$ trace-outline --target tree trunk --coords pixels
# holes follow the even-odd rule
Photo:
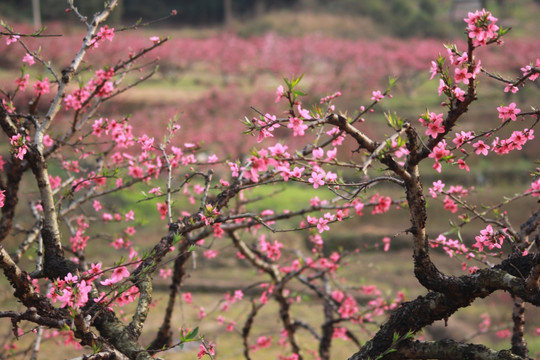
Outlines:
[[[34,30],[38,30],[42,28],[41,18],[40,5],[40,0],[32,0],[33,21],[34,29]]]
[[[224,0],[224,22],[225,28],[230,28],[231,25],[233,20],[232,0]]]

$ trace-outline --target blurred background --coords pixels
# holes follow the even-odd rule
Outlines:
[[[283,35],[302,35],[308,33],[322,33],[328,36],[346,36],[351,38],[381,36],[393,36],[401,38],[419,37],[444,37],[459,34],[462,20],[468,12],[476,9],[487,8],[501,18],[505,26],[520,23],[519,32],[533,31],[534,21],[540,1],[526,0],[391,0],[382,2],[375,0],[205,0],[198,1],[178,0],[158,0],[150,2],[137,0],[121,0],[110,21],[116,24],[128,24],[140,18],[147,19],[160,18],[174,9],[178,10],[177,16],[161,24],[163,26],[207,28],[212,27],[225,28],[245,36],[261,35],[270,31]],[[0,6],[0,15],[18,21],[34,21],[38,28],[40,22],[65,21],[64,11],[66,4],[61,0],[3,0]],[[103,6],[103,0],[87,0],[75,3],[83,14],[92,14]]]
[[[464,19],[469,11],[486,8],[499,18],[499,25],[512,28],[503,46],[491,46],[476,53],[485,68],[509,78],[521,76],[520,68],[540,58],[540,0],[203,0],[195,1],[163,0],[121,0],[108,25],[118,30],[114,41],[101,43],[99,51],[89,51],[86,65],[91,70],[113,65],[117,60],[152,44],[149,37],[158,36],[171,39],[142,61],[150,67],[160,65],[154,77],[104,105],[99,116],[117,119],[129,115],[136,136],[145,133],[158,136],[172,117],[179,116],[182,141],[196,142],[204,139],[207,148],[221,159],[234,159],[258,145],[253,137],[242,135],[244,117],[259,116],[249,107],[280,116],[286,109],[285,104],[275,104],[275,90],[284,77],[305,75],[299,88],[307,94],[302,100],[305,108],[318,104],[321,98],[341,90],[343,95],[335,100],[336,108],[351,115],[369,103],[372,91],[386,89],[389,75],[399,78],[391,99],[383,99],[367,117],[362,130],[379,140],[390,133],[383,113],[395,112],[414,123],[424,111],[445,112],[437,92],[438,80],[429,80],[430,62],[440,54],[446,54],[445,43],[456,43],[461,50],[465,49]],[[334,227],[325,237],[326,251],[361,249],[361,256],[342,272],[356,280],[355,286],[375,284],[391,299],[400,290],[410,299],[424,292],[413,277],[409,241],[401,232],[409,226],[406,213],[392,210],[389,215],[371,215]],[[496,204],[506,195],[521,192],[530,184],[540,146],[532,142],[523,150],[501,158],[494,156],[470,160],[470,173],[444,164],[442,174],[436,173],[427,162],[423,169],[425,187],[440,178],[447,186],[460,184],[471,188],[471,200],[483,204]],[[74,15],[67,12],[64,0],[1,0],[0,17],[23,34],[46,26],[45,34],[65,34],[61,37],[24,40],[58,71],[68,65],[80,45],[85,29]],[[179,324],[197,322],[197,306],[216,307],[216,293],[245,287],[252,282],[254,276],[236,262],[229,246],[217,243],[216,248],[224,255],[211,260],[200,257],[198,267],[182,289],[196,293],[197,305],[185,306]],[[501,349],[509,342],[493,333],[478,334],[483,313],[489,313],[497,330],[509,327],[511,300],[503,294],[476,303],[450,320],[449,324],[436,324],[425,331],[425,338],[480,336],[474,340]],[[503,93],[504,85],[481,76],[478,99],[457,130],[490,129],[500,124],[496,107],[514,101],[524,111],[531,105],[538,105],[539,87],[534,83],[515,94]],[[7,48],[3,39],[0,43],[0,89],[14,89],[14,78],[20,74],[24,49],[13,45]],[[333,194],[294,189],[257,203],[258,210],[271,209],[278,211],[293,208],[315,196],[331,198]],[[239,357],[239,338],[227,333],[209,316],[200,329],[222,349],[223,359]],[[164,229],[153,203],[136,204],[140,217],[146,221],[138,230],[144,241],[150,241]],[[429,225],[430,239],[449,229],[449,222],[458,217],[443,209],[442,201],[428,199],[431,215]],[[527,199],[507,206],[510,219],[518,226],[535,204]],[[445,271],[461,275],[461,260],[448,258],[441,249],[434,249],[438,264]],[[131,208],[141,195],[135,191],[108,203],[120,213]],[[292,233],[280,237],[280,241],[309,250],[311,245],[305,234]],[[103,0],[75,1],[81,13],[89,17],[103,6]],[[270,312],[260,315],[267,323],[254,333],[276,335],[275,320]],[[461,233],[468,244],[485,224],[473,223]],[[348,343],[334,348],[336,359],[351,355],[355,347]],[[400,190],[389,184],[376,188],[382,195],[401,197]],[[14,105],[24,112],[33,93],[28,92],[17,97]],[[42,66],[25,67],[32,79],[49,76]],[[136,30],[129,28],[140,20],[140,24],[168,16],[175,9],[178,15]],[[381,251],[384,236],[392,236],[391,257]],[[350,156],[355,144],[345,144],[339,156],[345,160]],[[540,337],[531,336],[528,340],[534,352],[540,351]],[[246,310],[236,308],[232,313],[240,323]],[[190,204],[178,198],[177,207],[189,211]],[[311,304],[298,311],[313,317]],[[69,119],[73,112],[63,111],[58,121]],[[167,282],[163,281],[160,296],[165,297]],[[149,329],[159,324],[159,317],[149,322]],[[276,358],[270,351],[257,358]],[[278,131],[274,142],[288,135]],[[10,293],[4,292],[3,300],[10,301]],[[527,330],[532,334],[535,328],[532,322]],[[40,106],[43,111],[48,103],[42,100]],[[513,129],[499,135],[505,138]],[[95,253],[88,258],[104,255]],[[8,151],[5,143],[0,149]],[[225,267],[230,270],[214,272]]]

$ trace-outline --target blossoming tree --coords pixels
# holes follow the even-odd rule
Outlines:
[[[517,79],[507,79],[483,69],[475,51],[481,47],[500,44],[507,30],[497,27],[497,19],[485,10],[470,13],[467,19],[467,49],[448,46],[447,54],[432,61],[431,78],[438,77],[443,110],[427,112],[412,122],[390,113],[386,115],[392,134],[378,140],[363,133],[360,126],[372,113],[377,103],[390,96],[391,88],[373,91],[371,101],[352,117],[342,114],[331,104],[340,92],[325,97],[311,110],[301,103],[300,78],[286,80],[277,90],[276,102],[287,108],[284,118],[263,112],[258,117],[244,120],[249,132],[256,136],[260,146],[242,161],[225,158],[227,154],[209,155],[200,143],[180,142],[182,131],[177,121],[155,125],[164,128],[161,141],[134,129],[128,117],[114,120],[102,116],[102,105],[154,74],[145,56],[168,40],[152,36],[146,48],[135,50],[97,71],[83,61],[87,52],[98,52],[101,43],[116,40],[117,31],[103,24],[117,3],[113,0],[89,21],[69,0],[68,12],[78,17],[88,30],[70,64],[59,69],[27,44],[27,37],[46,40],[44,33],[22,34],[5,24],[1,33],[7,44],[24,48],[24,64],[43,67],[49,76],[33,79],[25,67],[11,89],[3,89],[0,122],[6,141],[0,161],[0,241],[0,265],[20,306],[0,311],[1,318],[10,318],[15,336],[34,336],[33,357],[37,357],[40,342],[46,331],[60,331],[86,352],[85,359],[151,359],[190,342],[199,342],[199,357],[215,358],[220,350],[191,323],[181,329],[172,325],[177,301],[191,304],[196,296],[182,289],[187,264],[201,248],[206,259],[221,256],[205,239],[234,246],[239,261],[257,270],[264,278],[241,324],[226,319],[226,311],[249,297],[240,289],[224,295],[218,320],[228,332],[237,330],[245,359],[254,358],[253,352],[273,346],[281,346],[280,359],[329,358],[334,339],[350,340],[358,349],[349,359],[447,358],[524,359],[530,356],[524,336],[524,303],[540,306],[539,275],[540,210],[532,208],[523,214],[522,225],[512,224],[503,209],[510,202],[540,196],[540,179],[536,176],[521,193],[484,209],[468,201],[466,187],[435,181],[429,188],[430,197],[441,198],[449,215],[460,212],[451,230],[432,239],[427,235],[429,216],[419,165],[428,161],[439,174],[450,165],[469,172],[468,158],[505,155],[522,149],[533,138],[539,111],[523,111],[514,103],[493,108],[499,118],[490,129],[455,130],[477,98],[478,79],[485,75],[502,83],[501,91],[515,92],[540,75],[540,61],[523,67]],[[365,212],[384,215],[394,206],[411,220],[407,230],[414,261],[414,276],[428,293],[406,302],[402,292],[387,300],[376,286],[363,286],[361,293],[372,297],[365,305],[358,302],[356,290],[340,285],[340,270],[354,252],[325,252],[324,235],[340,222],[353,222]],[[500,290],[510,293],[514,303],[510,350],[494,350],[482,345],[450,340],[426,341],[417,336],[422,329],[436,321],[450,318],[455,312],[470,305],[475,299],[487,297]],[[256,211],[253,205],[260,195],[250,195],[250,189],[271,188],[276,182],[333,192],[333,200],[314,199],[293,209]],[[120,194],[131,189],[143,190],[144,200],[157,202],[155,214],[168,226],[153,244],[135,234],[143,225],[137,222],[138,208],[119,211],[114,203]],[[150,341],[142,341],[143,328],[153,308],[154,275],[170,279],[170,290],[161,324]],[[281,328],[278,341],[267,335],[253,336],[258,314],[271,300],[275,301]],[[465,275],[453,276],[440,271],[429,254],[430,247],[442,247],[449,256],[462,258]],[[317,322],[295,316],[294,307],[302,304],[297,288],[317,299],[321,312]],[[279,236],[292,231],[309,233],[312,255],[287,248]],[[119,255],[96,261],[89,261],[99,249],[100,239],[107,239]],[[382,182],[399,186],[405,199],[374,192]],[[462,238],[460,230],[476,220],[485,226],[474,239]],[[318,346],[310,347],[298,339],[300,331],[308,333]],[[375,330],[369,341],[362,343],[358,334],[370,326]],[[354,142],[354,156],[343,156],[345,141]],[[185,197],[193,212],[175,206]],[[14,238],[16,243],[11,252],[3,245]],[[283,143],[274,141],[287,131],[291,133]],[[19,202],[32,189],[27,207]],[[207,316],[204,307],[198,307],[200,320]],[[384,238],[384,251],[389,249],[391,238]],[[509,137],[501,138],[508,129],[514,130]],[[262,193],[264,198],[273,196],[271,190]],[[123,316],[130,303],[130,318]],[[27,96],[28,103],[16,101]]]

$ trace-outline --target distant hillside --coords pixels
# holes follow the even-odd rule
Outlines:
[[[386,36],[405,38],[418,37],[429,37],[442,38],[453,37],[462,31],[461,19],[466,12],[478,7],[487,7],[507,26],[519,25],[520,33],[538,35],[540,31],[536,20],[540,11],[540,0],[369,0],[202,0],[198,1],[180,0],[155,0],[150,2],[137,0],[121,0],[112,20],[116,24],[130,24],[140,19],[147,21],[167,16],[174,9],[178,10],[178,15],[162,23],[163,26],[195,27],[199,29],[203,27],[226,28],[241,35],[260,35],[268,31],[283,35],[303,35],[307,33],[321,33],[325,35],[356,38]],[[32,21],[32,0],[1,0],[0,5],[0,16],[17,21]],[[42,22],[66,20],[65,1],[55,0],[39,0]],[[102,0],[86,0],[77,2],[81,13],[91,14],[104,5]]]

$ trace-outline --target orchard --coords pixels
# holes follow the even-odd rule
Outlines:
[[[491,103],[492,121],[488,124],[467,117],[482,94],[479,84],[489,80],[497,92],[516,95],[534,85],[540,74],[540,60],[517,64],[488,49],[509,47],[522,55],[535,47],[521,48],[503,41],[508,30],[486,9],[468,13],[463,41],[446,45],[439,54],[420,50],[418,56],[397,56],[378,63],[383,46],[393,47],[392,41],[359,49],[346,41],[288,40],[270,37],[250,42],[232,37],[177,42],[174,48],[182,64],[169,59],[171,39],[159,36],[137,37],[126,50],[122,38],[148,24],[115,29],[105,22],[118,2],[113,0],[92,17],[82,14],[70,0],[65,15],[77,18],[86,32],[84,37],[62,36],[49,30],[30,32],[2,23],[3,62],[21,62],[21,70],[1,92],[0,123],[3,132],[0,150],[0,264],[5,298],[0,309],[4,329],[0,358],[38,358],[48,345],[79,349],[80,359],[228,358],[297,360],[339,358],[335,349],[345,349],[348,359],[529,359],[540,351],[527,345],[540,334],[540,324],[528,312],[540,306],[540,176],[533,159],[523,171],[528,183],[517,193],[506,193],[503,186],[498,201],[485,205],[471,195],[476,189],[460,181],[485,159],[510,158],[535,146],[535,129],[540,111],[512,96],[506,103]],[[156,53],[167,68],[204,66],[222,75],[223,82],[256,81],[262,73],[301,73],[304,59],[330,66],[336,88],[312,105],[307,103],[302,76],[284,77],[271,99],[252,95],[241,123],[228,127],[245,137],[234,136],[202,109],[208,102],[236,102],[211,97],[198,103],[191,112],[168,118],[160,112],[145,117],[127,110],[116,118],[109,115],[114,101],[155,76],[168,76],[156,67]],[[396,237],[404,237],[411,271],[398,276],[410,279],[419,296],[396,289],[384,289],[364,279],[366,248],[359,245],[350,248],[333,244],[332,232],[345,228],[356,239],[354,224],[373,221],[394,228],[392,233],[382,238],[375,250],[389,258]],[[427,339],[423,331],[434,323],[449,323],[481,299],[497,297],[503,292],[511,301],[502,305],[511,324],[495,327],[487,313],[473,316],[479,333],[495,332],[501,346],[491,347],[466,338]],[[426,71],[438,87],[439,104],[410,119],[380,108],[381,103],[394,101],[392,93],[403,80],[408,88]],[[218,272],[236,272],[250,281],[250,285],[223,293],[210,309],[202,293],[186,290],[186,282],[215,262]],[[357,104],[354,113],[338,107],[339,98],[359,89],[368,93],[368,102]],[[379,89],[371,76],[396,66],[402,79],[390,77],[386,86]],[[284,68],[271,43],[282,42],[281,48],[292,67]],[[434,234],[433,218],[443,216],[448,229]],[[514,77],[499,75],[497,65],[514,71]],[[444,271],[435,254],[445,254]],[[453,184],[441,177],[451,171]],[[302,201],[289,201],[300,194],[306,194]],[[228,61],[216,61],[218,51]],[[216,326],[227,340],[220,342]],[[367,126],[384,128],[366,132]]]

